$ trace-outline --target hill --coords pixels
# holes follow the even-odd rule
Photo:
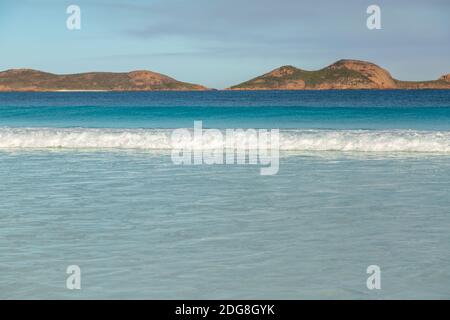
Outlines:
[[[237,85],[230,87],[229,90],[314,90],[337,89],[450,89],[450,75],[444,75],[439,80],[415,82],[395,80],[388,71],[372,63],[358,60],[340,60],[322,69],[315,71],[302,70],[292,66],[284,66],[276,69],[268,73]]]
[[[136,71],[125,73],[95,72],[63,75],[55,74],[29,69],[12,69],[0,73],[0,91],[166,91],[209,90],[205,87],[200,85],[182,82],[176,80],[165,75],[149,71]]]

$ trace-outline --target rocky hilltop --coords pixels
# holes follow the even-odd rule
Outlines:
[[[340,60],[320,70],[312,71],[303,70],[292,66],[283,66],[268,73],[238,85],[233,86],[228,90],[315,90],[338,89],[450,89],[450,75],[445,75],[437,80],[416,82],[408,81],[401,81],[393,78],[388,71],[372,63],[358,60]]]
[[[29,69],[12,69],[0,73],[0,91],[104,91],[170,91],[209,90],[205,87],[200,85],[182,82],[176,80],[165,75],[149,71],[136,71],[125,73],[96,72],[75,74],[61,75],[55,74]]]

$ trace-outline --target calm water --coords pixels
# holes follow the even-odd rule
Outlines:
[[[272,92],[140,93],[0,93],[0,292],[0,298],[58,299],[99,298],[246,298],[329,299],[450,298],[450,91],[329,91],[325,92]],[[206,128],[280,128],[280,171],[275,176],[261,176],[257,165],[176,166],[172,163],[167,138],[173,128],[192,128],[194,120],[202,120]],[[66,267],[79,264],[82,271],[82,290],[66,290]],[[366,287],[366,268],[370,265],[380,265],[382,290],[369,291]]]

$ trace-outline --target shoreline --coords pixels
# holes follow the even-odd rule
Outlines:
[[[202,90],[185,90],[181,89],[177,90],[168,89],[156,90],[123,90],[83,89],[66,89],[44,90],[1,90],[0,88],[0,93],[14,93],[24,92],[28,93],[33,92],[37,93],[46,92],[52,92],[50,93],[60,92],[64,93],[65,92],[71,93],[76,92],[120,92],[243,92],[241,91],[258,92],[270,91],[285,92],[320,91],[427,91],[434,90],[445,91],[450,90],[450,86],[449,88],[347,88],[343,89],[333,88],[319,88],[297,89],[279,89],[281,88],[273,89],[229,89],[231,88],[220,89],[210,88]]]
[[[195,90],[86,90],[82,89],[78,90],[65,89],[55,90],[0,90],[0,94],[3,93],[81,93],[100,92],[115,93],[128,92],[132,93],[143,92],[315,92],[338,91],[391,91],[448,91],[450,88],[381,88],[354,88],[340,89],[334,88],[336,89],[217,89]]]

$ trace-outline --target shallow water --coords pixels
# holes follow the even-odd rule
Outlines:
[[[133,152],[0,152],[1,170],[0,238],[1,298],[340,298],[449,298],[449,223],[450,164],[447,157],[431,156],[420,158],[399,155],[391,157],[333,154],[282,156],[278,176],[262,177],[255,166],[173,166],[168,155]],[[76,292],[65,289],[65,268],[74,263],[82,268],[82,291]],[[382,268],[382,291],[373,292],[366,289],[366,267],[375,264]]]

